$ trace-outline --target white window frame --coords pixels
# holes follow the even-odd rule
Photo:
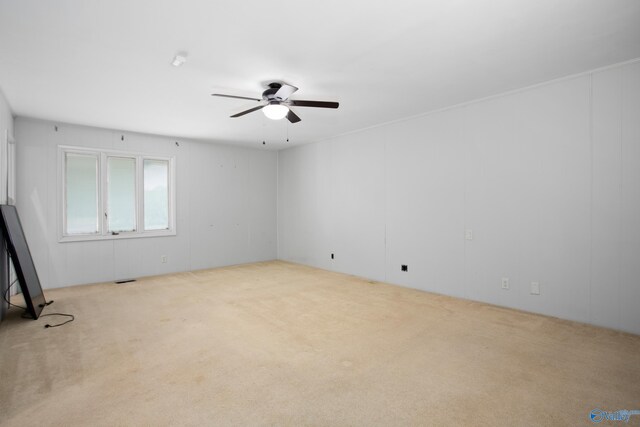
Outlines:
[[[175,157],[160,156],[150,154],[104,149],[97,149],[60,145],[58,149],[58,211],[60,215],[58,222],[58,242],[68,242],[123,239],[134,238],[173,236],[177,235],[176,224],[176,186]],[[66,153],[97,156],[98,160],[97,182],[98,202],[98,232],[89,234],[66,234]],[[136,164],[136,204],[135,208],[136,214],[136,231],[122,232],[114,234],[108,231],[107,212],[108,195],[107,180],[107,157],[118,157],[135,158]],[[167,161],[169,166],[168,175],[169,229],[144,231],[144,159]]]

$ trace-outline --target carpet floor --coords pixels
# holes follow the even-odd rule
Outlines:
[[[12,309],[0,328],[0,424],[8,426],[185,426],[266,425],[291,426],[506,425],[591,425],[590,410],[640,409],[640,336],[395,286],[279,261],[275,261],[139,279],[127,284],[106,283],[49,290],[44,295],[56,301],[43,312],[75,313],[76,321],[56,329],[42,327],[59,319],[45,316],[36,321],[20,319],[21,310]],[[640,414],[627,424],[640,425]]]

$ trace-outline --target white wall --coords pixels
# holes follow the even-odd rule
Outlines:
[[[278,201],[278,258],[445,294],[640,333],[640,61],[577,76],[322,142],[279,152]],[[530,295],[530,282],[540,281],[541,296]],[[501,290],[501,277],[510,278],[510,290]],[[465,229],[473,229],[474,240],[464,240]],[[408,264],[409,272],[400,272],[400,264]]]
[[[0,89],[0,186],[6,188],[6,183],[8,164],[7,160],[8,146],[8,142],[7,137],[13,137],[13,131],[14,119],[9,105]],[[0,294],[5,296],[9,278],[9,269],[8,258],[4,246],[0,250]],[[4,316],[8,306],[2,298],[0,298],[0,321]],[[6,203],[6,191],[0,188],[0,203]]]
[[[7,193],[6,189],[7,183],[7,172],[8,164],[7,157],[9,148],[8,147],[8,139],[12,139],[14,135],[14,121],[11,109],[2,91],[0,89],[0,188],[0,203],[7,203]]]
[[[39,276],[44,288],[115,280],[274,259],[276,254],[277,153],[171,138],[64,124],[19,117],[15,122],[17,153],[17,188],[16,203]],[[57,179],[57,145],[107,148],[176,157],[177,201],[177,236],[82,242],[58,243],[56,223],[61,220],[56,201],[60,196]],[[167,256],[167,263],[160,262],[162,254]]]
[[[13,117],[8,103],[1,90],[0,93],[0,131],[3,136],[8,129],[11,134],[13,131]]]

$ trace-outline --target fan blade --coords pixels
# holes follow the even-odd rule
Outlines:
[[[301,100],[292,100],[288,103],[293,106],[304,107],[308,107],[329,108],[336,109],[340,106],[338,102],[315,101]]]
[[[229,98],[241,99],[257,101],[259,102],[263,100],[260,99],[252,98],[248,97],[238,96],[222,94],[213,93],[212,96],[224,97]]]
[[[265,105],[262,105],[246,110],[231,116],[229,117],[234,118],[239,117],[255,111],[262,109]]]
[[[298,90],[298,88],[293,86],[288,85],[283,83],[276,93],[275,92],[274,97],[279,99],[283,101],[289,98],[292,94]]]
[[[296,123],[301,121],[300,117],[296,115],[293,111],[289,109],[289,111],[287,115],[287,119],[292,123]]]

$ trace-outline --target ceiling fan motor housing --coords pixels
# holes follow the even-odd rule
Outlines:
[[[263,99],[270,101],[282,101],[282,99],[279,99],[275,97],[275,95],[282,86],[280,83],[273,82],[268,85],[269,89],[265,90],[262,95]]]

